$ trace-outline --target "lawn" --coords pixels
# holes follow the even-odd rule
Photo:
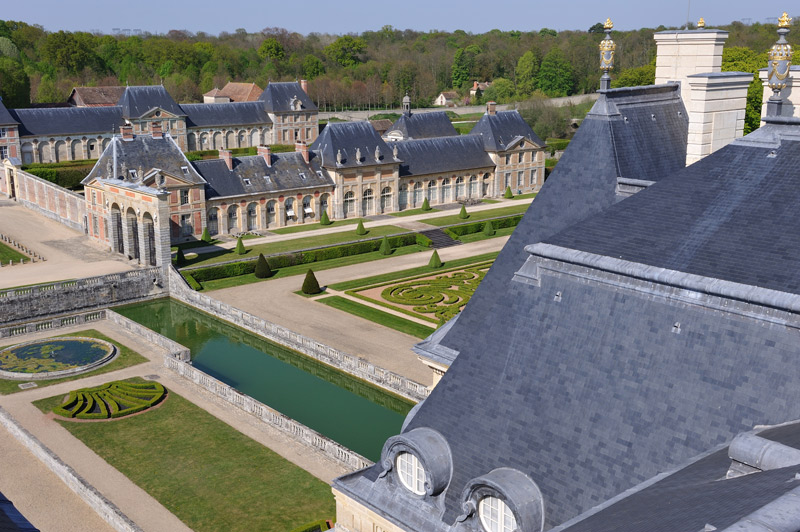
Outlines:
[[[38,387],[45,387],[53,384],[80,379],[92,375],[102,374],[140,364],[148,361],[148,359],[116,340],[112,339],[93,329],[90,329],[67,334],[54,334],[53,337],[62,336],[82,336],[96,338],[110,342],[118,346],[119,350],[119,354],[112,362],[93,371],[73,376],[56,379],[35,381]],[[7,395],[21,391],[18,384],[30,381],[18,380],[0,379],[0,395]],[[10,344],[0,347],[2,349],[14,344]]]
[[[277,234],[290,234],[307,231],[324,229],[344,225],[357,224],[360,218],[353,218],[351,219],[347,219],[335,221],[328,225],[322,225],[318,222],[299,224],[272,230],[268,230],[272,233]],[[366,222],[369,220],[362,220]]]
[[[187,242],[171,246],[171,251],[177,251],[178,249],[187,250],[202,247],[210,246],[220,244],[222,241],[215,238],[208,242],[200,240]]]
[[[468,216],[466,220],[459,218],[458,214],[436,218],[422,220],[423,223],[439,227],[453,224],[466,223],[505,216],[509,216],[524,213],[528,208],[529,204],[522,204],[475,212],[470,212],[467,208]]]
[[[332,307],[379,324],[416,337],[422,339],[428,337],[435,329],[370,307],[339,296],[332,296],[319,299],[317,301]]]
[[[4,265],[8,263],[13,260],[16,264],[21,260],[27,260],[30,258],[28,256],[7,245],[3,243],[0,243],[0,264]]]
[[[469,134],[476,124],[476,122],[466,122],[462,123],[452,123],[453,126],[459,134],[464,135]]]
[[[60,424],[110,464],[151,495],[188,526],[197,531],[248,531],[283,532],[319,519],[334,518],[335,509],[334,500],[328,485],[170,390],[167,399],[157,408],[142,414],[109,422],[81,423],[59,420]],[[54,404],[53,398],[35,402],[36,406],[45,411]]]
[[[205,281],[201,283],[205,291],[216,290],[249,284],[296,275],[304,275],[309,268],[317,272],[323,270],[367,262],[423,251],[430,251],[430,248],[416,245],[412,245],[394,249],[391,255],[387,256],[377,251],[300,265],[292,266],[275,270],[275,274],[271,277],[264,279],[256,278],[254,274],[248,274],[209,281]],[[298,281],[298,289],[303,282]]]
[[[525,193],[527,194],[516,195],[511,199],[518,200],[527,199],[531,199],[536,197],[537,193]]]
[[[511,235],[517,226],[497,229],[494,235],[490,236],[485,235],[481,230],[481,232],[464,235],[460,236],[458,240],[463,243],[470,243],[479,241],[491,238],[501,237]]]
[[[400,227],[388,225],[369,228],[366,235],[356,235],[355,230],[275,242],[250,246],[246,246],[246,254],[237,256],[234,249],[224,249],[187,258],[185,266],[207,265],[239,259],[256,259],[259,253],[266,255],[284,253],[297,250],[306,249],[357,241],[363,239],[378,237],[400,233],[409,231]]]
[[[426,211],[421,208],[414,209],[410,209],[397,212],[388,213],[389,215],[397,217],[403,217],[417,215],[423,215],[441,212],[439,209],[433,208]]]

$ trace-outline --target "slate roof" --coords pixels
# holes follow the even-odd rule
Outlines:
[[[485,168],[494,168],[495,164],[484,150],[480,139],[468,136],[457,136],[405,141],[396,143],[399,158],[404,161],[400,166],[400,177],[456,172],[462,170]]]
[[[389,127],[388,132],[399,131],[402,133],[404,139],[420,139],[450,136],[457,136],[459,135],[444,111],[434,111],[436,112],[416,113],[409,115],[403,114]]]
[[[479,136],[483,139],[485,150],[490,151],[504,151],[517,137],[525,137],[539,146],[545,146],[545,142],[538,137],[524,120],[517,110],[511,111],[498,111],[493,115],[485,113],[468,134]]]
[[[163,86],[159,85],[151,86],[128,86],[117,104],[122,107],[122,113],[125,118],[138,118],[155,108],[159,108],[172,114],[178,116],[183,116],[184,114],[180,107],[169,94]]]
[[[196,169],[207,182],[206,195],[208,199],[219,197],[236,196],[258,193],[266,193],[311,188],[333,187],[333,181],[319,164],[319,159],[310,152],[310,163],[306,164],[300,152],[271,154],[272,166],[268,167],[263,156],[250,156],[233,158],[233,170],[228,170],[226,163],[222,159],[197,161],[193,163]],[[269,176],[269,182],[263,176]],[[245,179],[249,180],[250,184],[245,183]]]
[[[8,110],[4,105],[0,97],[0,125],[14,125],[18,124],[18,121],[14,119],[14,117],[10,114]]]
[[[85,134],[107,134],[119,130],[119,127],[125,124],[120,106],[112,107],[75,107],[40,109],[15,109],[10,111],[13,117],[20,123],[19,130],[21,136],[71,135],[75,136]]]
[[[115,147],[118,167],[117,176],[130,180],[126,170],[136,169],[140,178],[153,169],[158,169],[170,175],[175,176],[190,183],[197,184],[205,182],[189,162],[177,144],[168,134],[164,134],[162,139],[154,139],[149,135],[136,135],[132,141],[123,141],[120,136],[115,136],[103,152],[98,161],[82,183],[86,184],[95,179],[113,179],[113,163]],[[183,171],[184,166],[188,171]]]
[[[298,82],[270,82],[259,97],[259,100],[265,102],[265,109],[269,112],[290,112],[295,111],[291,106],[292,99],[296,98],[301,101],[302,111],[318,111],[317,107],[303,89]]]
[[[35,527],[21,514],[10,500],[0,493],[0,532],[37,532],[40,530]]]
[[[394,163],[392,150],[370,124],[363,122],[341,122],[329,123],[321,132],[310,148],[320,154],[321,164],[327,168],[349,168],[367,165]],[[374,157],[376,146],[380,151],[381,156],[380,162],[376,162]],[[337,153],[341,149],[342,163],[337,164]],[[361,161],[356,160],[356,149],[361,150]]]
[[[208,127],[238,125],[260,125],[272,123],[261,102],[240,102],[236,103],[198,104],[180,104],[181,113],[187,117],[187,127]]]
[[[74,101],[79,100],[82,106],[115,106],[123,95],[125,91],[126,87],[120,86],[107,86],[103,87],[74,87],[68,101]]]

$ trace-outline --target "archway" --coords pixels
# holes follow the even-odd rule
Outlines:
[[[477,197],[478,195],[478,181],[477,177],[478,176],[472,175],[469,180],[469,195],[472,199],[472,197]]]
[[[414,206],[417,207],[421,205],[423,200],[423,186],[421,181],[414,182],[412,200]]]
[[[408,201],[408,185],[403,183],[400,187],[398,201],[398,208],[401,212],[403,210],[407,207]]]
[[[289,197],[284,201],[286,224],[293,223],[297,220],[297,214],[295,211],[295,198]]]
[[[330,218],[331,213],[329,212],[330,194],[326,193],[320,196],[320,217],[322,212],[326,212]]]
[[[69,148],[67,142],[61,140],[56,142],[55,147],[55,162],[60,162],[69,160],[68,151]]]
[[[373,214],[374,206],[374,202],[373,193],[372,189],[368,189],[364,190],[362,196],[362,215],[367,216]]]
[[[230,234],[239,232],[238,225],[238,205],[229,205],[227,214],[228,220],[228,233]]]
[[[275,224],[276,220],[276,207],[277,203],[275,200],[271,200],[266,204],[267,220],[267,228],[271,227]]]
[[[452,201],[451,182],[449,178],[444,178],[442,182],[442,203],[447,203]]]
[[[346,217],[353,216],[355,212],[355,194],[351,191],[349,191],[344,194],[344,216]]]
[[[381,213],[383,213],[391,210],[392,202],[392,191],[390,187],[384,187],[381,192],[380,205]]]
[[[50,144],[46,141],[39,143],[38,149],[39,155],[39,162],[46,163],[53,162],[51,159],[51,151]]]
[[[197,144],[197,138],[195,134],[190,132],[187,136],[187,143],[188,151],[195,151],[198,149]]]
[[[210,235],[216,235],[219,231],[218,215],[219,210],[216,208],[210,208],[207,214],[207,227]]]
[[[23,164],[31,164],[34,162],[33,149],[33,145],[30,143],[23,143],[21,147],[22,156],[22,160]]]
[[[115,202],[111,207],[111,236],[112,248],[117,252],[123,254],[125,253],[124,248],[124,242],[122,220],[122,214],[118,205]]]
[[[426,197],[430,203],[438,203],[437,188],[437,184],[435,180],[432,180],[427,183],[426,188]]]
[[[237,135],[237,147],[241,148],[242,147],[247,147],[246,139],[246,135],[244,131],[239,131]]]
[[[315,214],[311,204],[312,200],[312,196],[307,195],[303,197],[302,202],[303,217],[308,218],[315,219]]]
[[[98,138],[99,139],[89,139],[87,145],[89,157],[91,159],[98,159],[102,153],[101,147],[102,145],[102,140]]]
[[[83,150],[82,140],[73,140],[70,145],[70,156],[71,160],[81,160],[85,158]]]
[[[456,179],[455,192],[455,199],[462,199],[465,195],[465,181],[463,177],[459,177]]]
[[[224,147],[222,143],[223,141],[222,133],[218,131],[213,134],[213,144],[212,149],[218,150]]]
[[[152,217],[149,212],[145,212],[142,218],[143,227],[144,231],[143,232],[145,239],[144,253],[145,255],[145,263],[155,267],[156,263],[156,250],[155,239],[154,222]]]
[[[127,229],[129,248],[127,257],[139,260],[140,258],[139,226],[136,214],[133,208],[129,208],[126,212]]]
[[[259,229],[258,224],[258,211],[256,202],[251,202],[247,207],[247,231],[254,231]]]

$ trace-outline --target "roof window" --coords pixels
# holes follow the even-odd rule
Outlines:
[[[244,178],[243,181],[246,186],[250,186],[251,184],[251,180],[247,178]]]
[[[299,175],[301,179],[305,180],[306,178],[305,172],[304,174],[302,171]]]
[[[271,184],[271,177],[268,175],[264,175],[263,177],[265,181],[267,184]]]
[[[184,176],[189,177],[189,170],[187,166],[181,166],[181,169],[184,175]]]
[[[129,174],[132,180],[136,180],[138,176],[137,171],[136,169],[130,169],[129,172]]]

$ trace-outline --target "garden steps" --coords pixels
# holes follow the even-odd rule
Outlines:
[[[460,245],[463,243],[448,236],[442,229],[433,229],[421,232],[419,233],[432,240],[432,249],[440,249],[453,246]]]

